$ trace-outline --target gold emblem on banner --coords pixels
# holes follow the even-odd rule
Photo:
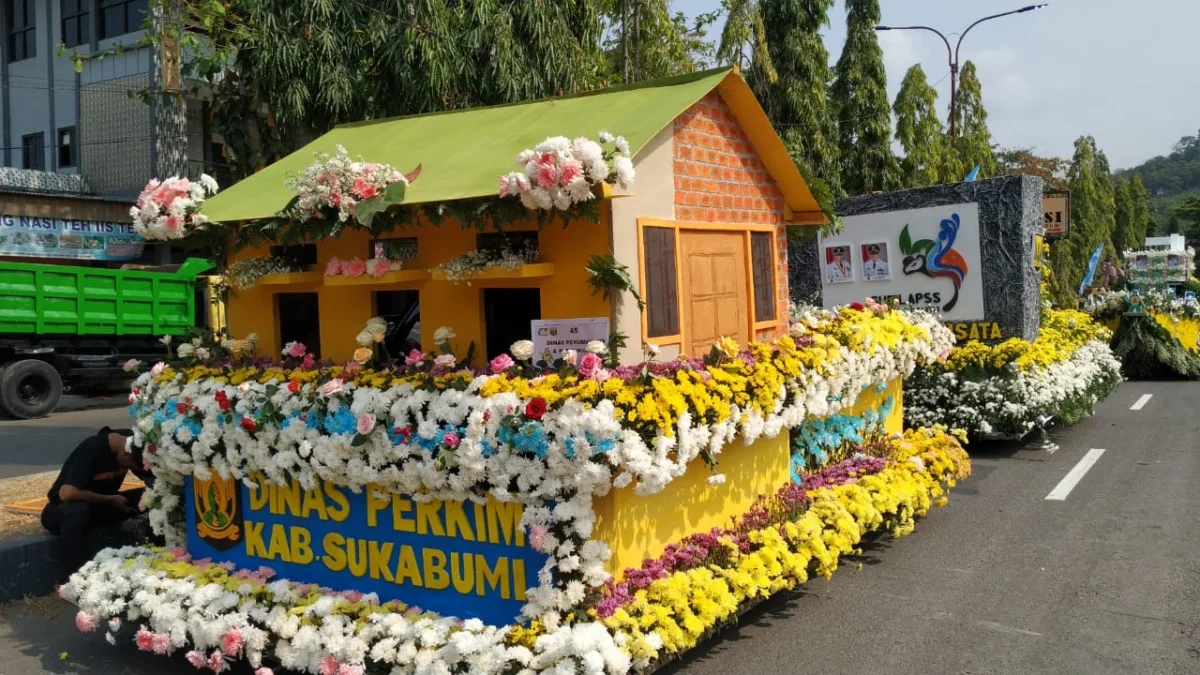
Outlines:
[[[205,480],[193,477],[193,497],[196,516],[196,532],[201,539],[219,549],[225,550],[241,540],[239,504],[239,484],[231,478],[224,478],[214,473],[209,479]]]

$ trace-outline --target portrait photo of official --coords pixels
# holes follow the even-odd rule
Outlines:
[[[890,279],[889,255],[888,244],[884,242],[869,242],[861,245],[863,278],[867,281],[880,281]]]
[[[852,262],[850,252],[852,248],[848,245],[830,245],[825,247],[826,281],[830,283],[839,283],[850,282],[854,281]]]

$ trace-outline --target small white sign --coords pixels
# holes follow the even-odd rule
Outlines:
[[[581,319],[538,320],[531,322],[532,340],[534,344],[534,360],[551,363],[567,350],[575,350],[582,354],[589,341],[600,340],[607,344],[610,334],[609,318],[585,318]]]

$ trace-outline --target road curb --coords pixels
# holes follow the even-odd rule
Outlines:
[[[31,596],[42,596],[55,590],[55,573],[61,562],[61,541],[58,537],[47,534],[39,534],[0,541],[0,586],[0,604]],[[147,518],[135,518],[116,527],[99,529],[89,535],[89,544],[93,554],[104,548],[128,545],[145,539],[148,529]]]

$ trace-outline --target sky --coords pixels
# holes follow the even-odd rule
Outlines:
[[[974,61],[980,77],[989,128],[996,143],[1007,148],[1034,148],[1038,154],[1071,157],[1076,137],[1092,134],[1114,168],[1130,168],[1156,155],[1167,154],[1180,137],[1200,132],[1200,0],[1058,0],[1039,10],[987,21],[973,28],[961,44],[960,62]],[[883,25],[928,25],[946,34],[954,46],[957,35],[978,18],[1023,7],[1038,0],[880,0]],[[931,82],[936,82],[944,118],[949,100],[949,68],[945,44],[931,31],[891,31],[879,32],[887,72],[889,97],[893,100],[905,72],[912,64],[920,62]],[[837,0],[824,34],[832,65],[836,61],[845,39],[845,2]],[[720,8],[721,0],[674,0],[673,7],[691,16]],[[720,24],[709,33],[719,39]]]

